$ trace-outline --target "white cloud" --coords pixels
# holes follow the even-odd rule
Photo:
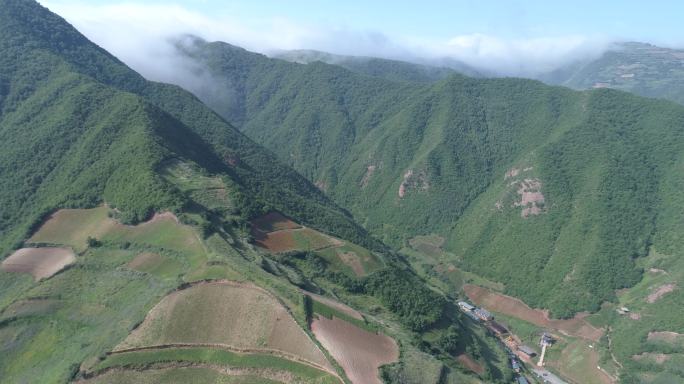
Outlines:
[[[64,17],[89,38],[152,80],[171,81],[177,76],[178,65],[187,66],[192,64],[174,62],[174,66],[169,65],[170,60],[174,60],[174,51],[167,39],[183,34],[194,34],[211,41],[218,40],[241,46],[247,49],[264,53],[279,49],[316,49],[342,54],[374,56],[412,60],[431,58],[450,57],[499,74],[528,76],[553,69],[574,59],[597,55],[605,49],[608,39],[583,36],[566,36],[523,39],[507,39],[481,34],[456,36],[445,41],[420,39],[419,37],[391,36],[375,31],[361,31],[335,26],[303,25],[284,18],[261,20],[245,20],[229,15],[205,15],[177,5],[122,3],[95,5],[76,0],[42,0],[44,5]]]
[[[451,39],[443,45],[435,48],[436,54],[445,54],[474,66],[509,75],[524,75],[531,76],[555,69],[564,64],[577,59],[595,57],[601,54],[610,45],[610,40],[604,37],[590,37],[578,35],[521,39],[504,39],[481,34],[460,35]]]

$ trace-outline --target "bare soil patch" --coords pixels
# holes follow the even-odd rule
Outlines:
[[[371,333],[338,318],[330,319],[320,316],[313,321],[311,328],[316,337],[340,365],[351,382],[355,384],[382,384],[379,374],[378,368],[382,365],[396,361],[399,357],[399,349],[394,340],[384,335]]]
[[[411,168],[404,173],[402,182],[399,187],[398,194],[399,198],[403,198],[409,190],[417,190],[426,191],[429,189],[429,185],[425,171],[415,172]]]
[[[584,319],[589,315],[586,313],[577,314],[573,319],[549,319],[548,311],[536,309],[532,309],[519,299],[508,296],[474,285],[467,284],[463,287],[468,298],[477,305],[492,311],[502,313],[531,323],[541,327],[556,329],[562,333],[572,336],[580,337],[594,341],[598,341],[603,334],[604,330],[593,326]]]
[[[519,182],[519,187],[517,192],[520,196],[520,201],[514,203],[514,206],[519,207],[523,207],[521,214],[522,217],[527,217],[531,215],[538,215],[542,213],[544,209],[545,197],[541,191],[542,185],[541,181],[538,179],[525,179]]]
[[[668,283],[660,286],[653,290],[654,291],[650,294],[649,294],[646,300],[649,303],[653,303],[660,299],[661,298],[666,294],[672,292],[676,288],[676,284],[672,283]]]
[[[645,352],[640,354],[631,356],[634,361],[641,361],[643,360],[655,363],[656,364],[661,365],[668,361],[672,357],[669,355],[661,353]]]
[[[74,252],[68,248],[55,248],[50,247],[46,248],[23,248],[16,251],[2,262],[0,269],[7,272],[26,273],[31,274],[36,281],[52,276],[76,260]]]
[[[375,165],[369,165],[368,167],[367,165],[367,170],[362,179],[360,183],[361,188],[365,188],[368,184],[370,180],[377,168],[377,166]]]
[[[352,269],[355,275],[360,276],[365,275],[365,271],[361,262],[358,255],[353,252],[339,252],[338,255],[341,261]]]
[[[302,228],[302,226],[291,220],[278,212],[272,212],[254,219],[251,222],[252,226],[258,230],[264,232],[270,232],[282,230],[291,229]]]
[[[325,370],[334,372],[320,349],[298,325],[284,306],[267,291],[253,285],[225,281],[221,282],[201,283],[168,295],[149,312],[142,324],[129,335],[115,350],[118,351],[139,348],[145,348],[169,344],[225,346],[237,351],[250,351],[271,352],[292,360],[305,362]]]
[[[474,360],[473,358],[466,354],[461,354],[455,359],[465,367],[473,372],[477,373],[478,375],[482,375],[485,371],[483,366]]]
[[[684,334],[680,334],[675,332],[665,331],[653,331],[648,333],[647,341],[660,342],[664,342],[669,344],[680,345],[684,346]]]
[[[272,252],[276,253],[289,251],[298,249],[297,247],[293,233],[290,231],[282,231],[266,233],[253,229],[251,233],[256,245],[262,248],[264,248]]]
[[[271,252],[276,253],[298,250],[307,250],[314,251],[332,247],[339,247],[345,244],[342,241],[309,228],[303,228],[280,230],[268,233],[257,230],[253,227],[251,233],[256,245],[266,249]]]

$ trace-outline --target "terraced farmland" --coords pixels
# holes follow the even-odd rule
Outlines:
[[[174,292],[166,297],[150,311],[143,323],[126,338],[114,351],[120,351],[143,349],[166,346],[212,346],[240,352],[258,352],[269,353],[295,361],[306,363],[318,368],[332,372],[334,371],[322,352],[293,319],[285,307],[267,292],[253,285],[226,282],[199,283],[189,288]]]
[[[48,247],[44,248],[23,248],[18,250],[4,260],[0,266],[3,271],[19,273],[27,273],[32,275],[36,281],[50,277],[75,261],[75,256],[72,250],[67,248],[61,248]]]
[[[316,337],[342,367],[350,381],[355,384],[382,384],[378,370],[381,365],[392,363],[399,358],[399,350],[395,341],[387,336],[366,331],[350,323],[335,317],[329,319],[323,316],[319,316],[313,322],[311,327]]]
[[[314,252],[328,261],[336,270],[348,272],[350,275],[363,276],[371,272],[382,268],[383,264],[379,258],[367,249],[322,233],[313,229],[304,227],[276,212],[273,212],[252,220],[251,234],[254,239],[256,245],[272,253],[280,253],[294,251],[309,251]]]

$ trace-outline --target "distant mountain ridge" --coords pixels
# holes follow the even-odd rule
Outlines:
[[[443,79],[452,74],[457,73],[473,77],[481,77],[480,72],[464,63],[453,60],[445,60],[422,64],[372,57],[337,55],[325,52],[312,50],[292,50],[273,53],[271,57],[302,64],[308,64],[318,61],[341,66],[354,72],[396,81],[431,82]]]
[[[684,50],[665,48],[649,44],[636,42],[625,42],[615,44],[597,59],[572,63],[553,72],[540,76],[539,79],[548,83],[566,86],[577,89],[606,88],[612,88],[630,92],[647,97],[663,98],[684,104]]]

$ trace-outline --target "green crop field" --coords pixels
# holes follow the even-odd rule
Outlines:
[[[140,351],[121,353],[110,355],[103,361],[93,368],[95,372],[105,370],[112,367],[124,367],[128,369],[142,369],[156,363],[178,363],[187,362],[226,366],[233,368],[245,368],[266,369],[278,371],[286,371],[309,383],[339,383],[338,379],[323,371],[304,364],[266,354],[241,354],[218,349],[196,348],[178,348],[147,351]]]
[[[189,368],[174,368],[143,371],[114,371],[94,378],[89,380],[79,381],[79,383],[108,384],[186,384],[203,383],[222,384],[275,384],[280,382],[249,375],[231,375],[223,374],[212,369],[187,367]]]

